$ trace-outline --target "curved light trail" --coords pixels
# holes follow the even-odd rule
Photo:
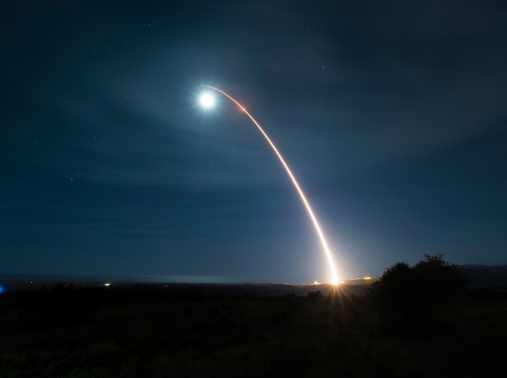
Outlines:
[[[285,169],[291,179],[301,198],[313,223],[319,237],[328,261],[329,267],[331,271],[332,280],[332,284],[337,285],[339,281],[334,262],[330,251],[323,233],[311,207],[297,181],[291,171],[289,167],[276,147],[262,128],[244,107],[228,94],[218,88],[206,85],[202,85],[198,87],[204,87],[212,89],[224,95],[237,105],[252,121],[257,127],[275,152]]]

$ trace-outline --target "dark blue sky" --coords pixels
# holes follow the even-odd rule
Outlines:
[[[0,7],[0,273],[5,274],[53,274],[157,278],[170,276],[172,280],[299,282],[330,280],[324,254],[302,204],[274,153],[246,116],[222,98],[214,111],[204,112],[196,104],[199,84],[216,85],[242,102],[277,144],[308,196],[328,238],[342,278],[377,275],[396,261],[416,262],[426,253],[443,252],[452,263],[507,264],[507,5],[501,1],[205,1],[126,1],[116,2],[68,1],[4,1]]]

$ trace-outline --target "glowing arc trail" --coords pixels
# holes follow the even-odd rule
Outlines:
[[[257,127],[266,139],[275,152],[287,172],[298,192],[302,200],[313,223],[319,237],[327,258],[332,277],[332,284],[336,285],[339,282],[334,262],[323,233],[310,205],[298,183],[287,164],[284,160],[282,156],[268,136],[257,122],[246,109],[227,93],[215,87],[204,85],[198,86],[212,89],[224,95],[237,105],[252,121]]]

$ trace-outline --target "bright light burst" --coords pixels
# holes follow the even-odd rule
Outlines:
[[[203,108],[209,109],[212,108],[215,104],[215,98],[211,93],[207,92],[204,93],[199,96],[199,102]]]

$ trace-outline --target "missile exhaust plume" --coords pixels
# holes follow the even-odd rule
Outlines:
[[[252,121],[257,127],[268,142],[278,157],[281,162],[299,194],[313,223],[320,240],[328,261],[329,267],[331,271],[332,280],[332,284],[337,285],[339,282],[338,277],[332,256],[323,233],[311,207],[297,181],[289,167],[276,147],[262,128],[244,107],[228,94],[218,88],[206,85],[202,85],[198,87],[204,87],[212,89],[224,95],[237,105]]]

